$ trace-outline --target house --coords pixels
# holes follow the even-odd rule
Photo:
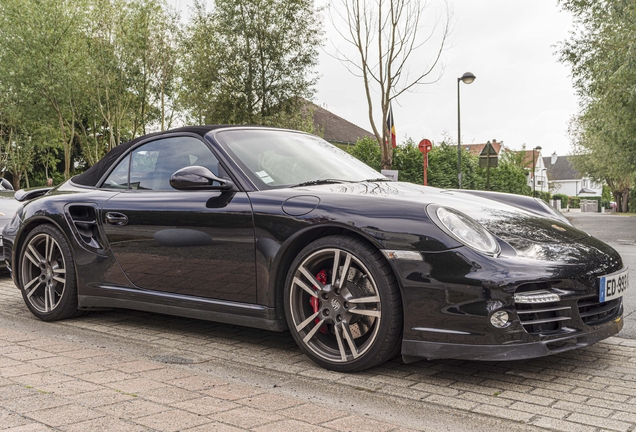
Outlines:
[[[564,156],[558,157],[555,151],[550,157],[544,157],[542,162],[546,165],[550,191],[556,194],[564,194],[570,196],[580,196],[584,197],[597,196],[602,196],[602,184],[597,182],[592,181],[589,177],[584,176],[575,169],[572,162],[578,156]]]
[[[321,133],[323,138],[330,143],[339,145],[339,147],[347,147],[356,143],[360,138],[369,137],[375,140],[375,135],[323,108],[317,105],[307,101],[307,107],[312,111],[313,120],[315,129]]]
[[[519,151],[523,154],[523,165],[527,170],[527,175],[528,185],[534,190],[544,192],[548,192],[549,188],[547,172],[547,169],[544,163],[544,159],[541,155],[541,148],[539,147],[529,150],[523,150]]]
[[[492,142],[488,142],[483,144],[462,144],[461,147],[466,150],[471,154],[475,156],[479,156],[483,152],[485,148],[488,144],[492,144],[492,147],[495,151],[495,155],[498,156],[501,154],[502,150],[505,151],[505,149],[503,145],[503,141],[498,142],[496,139],[493,139]]]

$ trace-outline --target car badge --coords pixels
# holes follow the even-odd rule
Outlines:
[[[553,224],[551,226],[555,229],[559,231],[564,232],[566,231],[566,229],[557,225]]]

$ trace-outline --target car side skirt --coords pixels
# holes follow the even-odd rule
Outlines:
[[[284,331],[287,327],[285,322],[276,318],[275,309],[260,305],[186,296],[176,294],[153,291],[142,291],[128,288],[111,286],[91,286],[91,295],[78,295],[78,302],[79,309],[88,311],[97,309],[110,308],[116,308],[129,309],[191,318],[276,331]]]

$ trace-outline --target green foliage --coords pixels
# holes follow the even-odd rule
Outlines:
[[[412,183],[423,184],[423,155],[413,140],[409,139],[406,143],[398,146],[393,150],[393,169],[398,170],[398,180]]]
[[[349,150],[350,154],[366,164],[370,167],[378,171],[381,171],[381,155],[380,148],[376,140],[369,137],[365,137],[357,141],[356,145]]]
[[[561,200],[561,208],[567,208],[569,198],[567,195],[563,194],[556,194],[552,195],[552,197],[553,200]]]
[[[266,124],[286,127],[296,121],[295,116],[303,105],[303,98],[311,98],[317,78],[313,72],[318,60],[318,49],[322,44],[321,21],[312,0],[216,0],[214,9],[208,13],[203,2],[195,2],[194,15],[186,33],[183,84],[180,100],[192,117],[203,123],[252,124]]]
[[[580,208],[580,197],[576,196],[571,196],[573,197],[569,197],[568,202],[569,207],[572,208]]]
[[[534,197],[539,198],[546,202],[547,203],[549,203],[552,197],[550,192],[535,191],[534,193]]]
[[[604,180],[609,186],[620,211],[627,211],[630,189],[635,184],[636,160],[636,97],[636,61],[635,41],[636,37],[636,1],[608,0],[600,2],[595,0],[560,0],[562,8],[573,14],[578,28],[570,33],[570,39],[561,45],[561,61],[571,67],[575,86],[580,96],[583,107],[579,116],[573,120],[570,131],[579,154],[584,156],[576,159],[575,168],[596,180]]]

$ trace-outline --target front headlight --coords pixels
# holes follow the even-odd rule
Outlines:
[[[493,235],[477,222],[468,216],[456,210],[450,208],[435,206],[429,206],[427,209],[432,220],[444,231],[460,242],[471,248],[483,253],[490,255],[497,255],[500,250],[499,245]]]

